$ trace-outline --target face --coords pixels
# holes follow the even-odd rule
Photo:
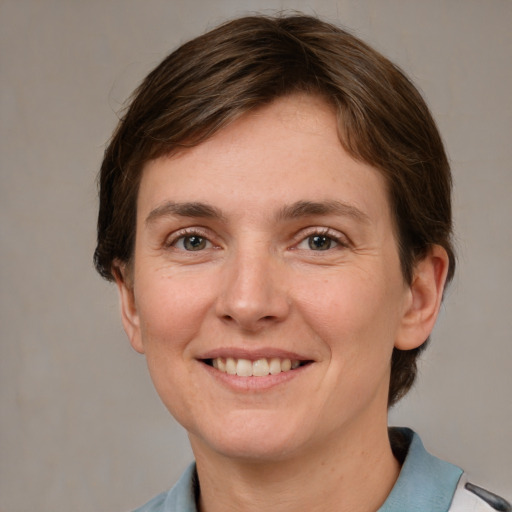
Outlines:
[[[390,364],[393,347],[404,337],[404,321],[414,300],[402,276],[391,214],[383,178],[375,169],[350,157],[338,141],[336,115],[321,100],[307,96],[290,96],[244,116],[197,147],[149,163],[143,171],[138,200],[135,252],[129,277],[120,282],[124,325],[134,348],[145,355],[155,387],[170,412],[188,430],[194,449],[252,459],[278,458],[319,448],[329,440],[340,439],[351,431],[370,432],[376,422],[385,423]]]

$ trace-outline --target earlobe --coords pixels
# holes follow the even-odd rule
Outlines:
[[[123,326],[133,348],[138,352],[144,354],[144,347],[142,342],[139,317],[135,300],[133,280],[128,269],[124,263],[115,263],[113,273],[119,292],[121,311],[121,315]]]
[[[400,330],[395,343],[396,348],[402,350],[410,350],[418,347],[425,342],[433,329],[440,309],[449,265],[449,259],[445,249],[435,244],[429,251],[427,255],[416,264],[412,282],[409,289],[408,302],[405,309]]]

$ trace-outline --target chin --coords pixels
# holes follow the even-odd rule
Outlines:
[[[263,414],[261,418],[245,419],[241,417],[212,429],[210,424],[209,429],[193,433],[189,432],[190,441],[194,452],[203,450],[212,451],[227,458],[258,462],[266,462],[283,460],[290,457],[295,452],[300,451],[300,447],[304,444],[307,436],[303,426],[299,425],[295,429],[290,421],[269,421],[268,415]]]

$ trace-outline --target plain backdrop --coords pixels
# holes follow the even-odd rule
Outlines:
[[[420,379],[410,396],[392,411],[390,423],[415,427],[431,452],[465,468],[476,482],[512,498],[512,302],[512,2],[508,0],[295,0],[0,0],[0,331],[0,512],[127,511],[171,486],[191,459],[186,436],[160,403],[147,375],[144,359],[131,350],[122,331],[115,289],[96,275],[92,265],[97,204],[95,178],[105,146],[127,96],[151,68],[180,43],[231,17],[254,11],[270,13],[277,9],[296,9],[344,25],[402,66],[423,92],[437,120],[452,163],[455,182],[455,212],[459,261],[457,277],[449,292],[430,347],[421,364]]]

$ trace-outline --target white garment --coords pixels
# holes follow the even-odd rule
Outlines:
[[[487,501],[470,490],[465,487],[468,482],[466,474],[463,474],[460,479],[458,484],[450,507],[448,512],[495,512],[497,511],[508,512],[512,510],[508,503],[497,496],[495,496],[496,504],[499,508],[495,508],[488,503]]]

